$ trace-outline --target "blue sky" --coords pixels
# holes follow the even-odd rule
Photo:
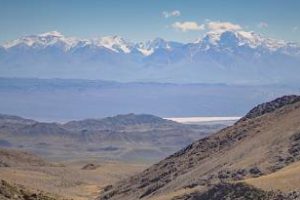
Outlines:
[[[210,22],[228,22],[240,26],[244,29],[258,32],[274,38],[300,42],[300,1],[296,0],[253,0],[249,1],[235,0],[211,0],[207,1],[195,0],[84,0],[26,0],[0,0],[0,42],[11,40],[24,35],[36,34],[56,30],[68,36],[77,36],[82,38],[86,38],[109,35],[119,35],[124,37],[133,41],[143,41],[157,37],[161,37],[169,40],[182,41],[186,42],[191,41],[199,37],[207,31],[203,26]]]

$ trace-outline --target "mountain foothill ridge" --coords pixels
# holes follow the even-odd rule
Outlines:
[[[269,102],[261,104],[254,108],[240,120],[233,125],[221,130],[216,133],[194,142],[176,153],[157,163],[142,172],[113,185],[107,186],[102,192],[98,199],[100,200],[127,199],[153,199],[191,200],[200,199],[213,200],[223,197],[229,199],[262,199],[266,200],[285,199],[299,199],[299,185],[294,185],[289,187],[285,184],[280,184],[287,182],[286,178],[291,176],[295,178],[300,176],[292,170],[288,171],[288,166],[296,166],[291,168],[296,170],[300,163],[300,145],[299,141],[300,125],[299,121],[300,117],[300,97],[293,95],[281,97]],[[273,187],[285,190],[285,194],[269,189]],[[264,190],[256,188],[246,183],[261,186]],[[269,179],[274,177],[278,177],[272,183],[268,182]],[[284,173],[283,172],[289,176],[276,176]],[[257,177],[259,180],[255,181]]]

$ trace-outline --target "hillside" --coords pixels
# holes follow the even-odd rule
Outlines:
[[[249,178],[253,178],[271,174],[295,162],[300,160],[299,146],[300,118],[300,104],[299,97],[292,96],[288,96],[277,99],[267,106],[259,105],[259,112],[251,112],[256,114],[239,121],[232,126],[224,129],[210,136],[199,140],[147,169],[143,172],[112,186],[106,187],[98,199],[104,200],[111,199],[170,199],[180,197],[193,192],[200,194],[204,194],[208,189],[217,184],[224,182],[241,181]]]
[[[46,193],[40,189],[47,189],[46,187],[42,187],[46,184],[41,182],[37,184],[34,180],[39,177],[42,179],[42,173],[38,173],[38,171],[44,170],[46,175],[46,169],[56,168],[63,167],[55,163],[51,163],[34,154],[28,152],[16,150],[8,149],[0,149],[0,199],[3,200],[56,200],[63,199],[55,194]],[[27,182],[24,180],[28,179]],[[36,187],[39,185],[41,187]],[[24,185],[24,183],[28,183]]]
[[[49,196],[49,194],[46,194],[42,192],[36,192],[30,191],[21,186],[16,185],[12,185],[7,182],[3,180],[0,180],[0,199],[3,200],[55,200],[62,199],[54,196]]]
[[[229,184],[231,183],[222,183],[220,184],[214,185],[214,186],[204,193],[198,192],[193,192],[189,194],[183,195],[184,196],[174,198],[174,200],[219,200],[223,199],[238,200],[291,200],[296,200],[300,197],[299,193],[290,193],[286,194],[279,191],[265,191],[243,183]]]

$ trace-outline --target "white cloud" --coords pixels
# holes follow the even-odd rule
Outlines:
[[[232,22],[225,22],[215,21],[211,21],[207,23],[207,28],[210,30],[214,31],[218,31],[235,30],[240,30],[243,28],[240,25],[231,23]]]
[[[268,23],[264,22],[260,22],[257,26],[260,28],[267,28],[269,26]]]
[[[174,10],[169,12],[167,11],[163,11],[162,14],[165,18],[173,17],[177,17],[181,15],[181,12],[178,10]]]
[[[173,28],[184,32],[189,31],[196,31],[203,30],[205,29],[205,25],[203,24],[199,24],[196,22],[191,21],[187,21],[185,22],[176,22],[172,24],[172,26]]]
[[[213,21],[206,19],[203,24],[198,24],[198,23],[194,21],[176,22],[171,25],[172,28],[185,32],[190,31],[198,31],[207,29],[207,31],[219,32],[230,31],[241,31],[245,28],[241,26],[242,25],[231,23],[232,22]],[[267,26],[265,23],[264,26]]]

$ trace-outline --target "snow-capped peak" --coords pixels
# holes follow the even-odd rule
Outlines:
[[[25,36],[21,38],[8,42],[4,44],[4,48],[10,48],[15,46],[24,45],[29,47],[38,48],[45,48],[49,46],[56,45],[58,44],[63,47],[64,50],[68,50],[76,45],[79,41],[80,40],[74,37],[66,37],[62,34],[60,32],[54,31],[50,31],[52,32],[48,32],[37,35],[33,35]]]
[[[46,32],[38,35],[38,36],[43,37],[54,37],[61,38],[65,36],[61,33],[57,31],[49,31],[51,32]]]
[[[232,31],[227,30],[225,31],[211,31],[206,34],[203,38],[199,39],[195,42],[194,43],[209,45],[219,46],[220,45],[239,45],[237,46],[247,45],[252,48],[262,47],[267,48],[272,51],[276,50],[287,45],[287,43],[281,40],[277,40],[265,37],[261,35],[251,31],[238,30]]]
[[[92,42],[97,46],[102,46],[116,52],[130,53],[133,46],[134,45],[127,41],[123,38],[119,36],[106,36],[101,38],[93,39]]]
[[[148,42],[143,42],[139,43],[136,45],[138,50],[144,55],[147,56],[151,55],[156,49],[163,49],[172,50],[176,45],[176,44],[178,45],[179,43],[167,41],[161,38],[155,38],[154,40],[146,41]]]
[[[26,36],[6,43],[2,46],[7,49],[16,46],[23,45],[34,48],[45,48],[51,46],[58,46],[62,47],[64,51],[67,51],[74,47],[77,47],[77,45],[82,46],[89,44],[94,45],[100,47],[104,47],[113,51],[117,52],[130,53],[134,45],[127,41],[121,37],[117,36],[108,36],[100,38],[94,39],[79,39],[75,37],[66,37],[61,33],[57,31],[48,32],[36,35],[32,35]]]

